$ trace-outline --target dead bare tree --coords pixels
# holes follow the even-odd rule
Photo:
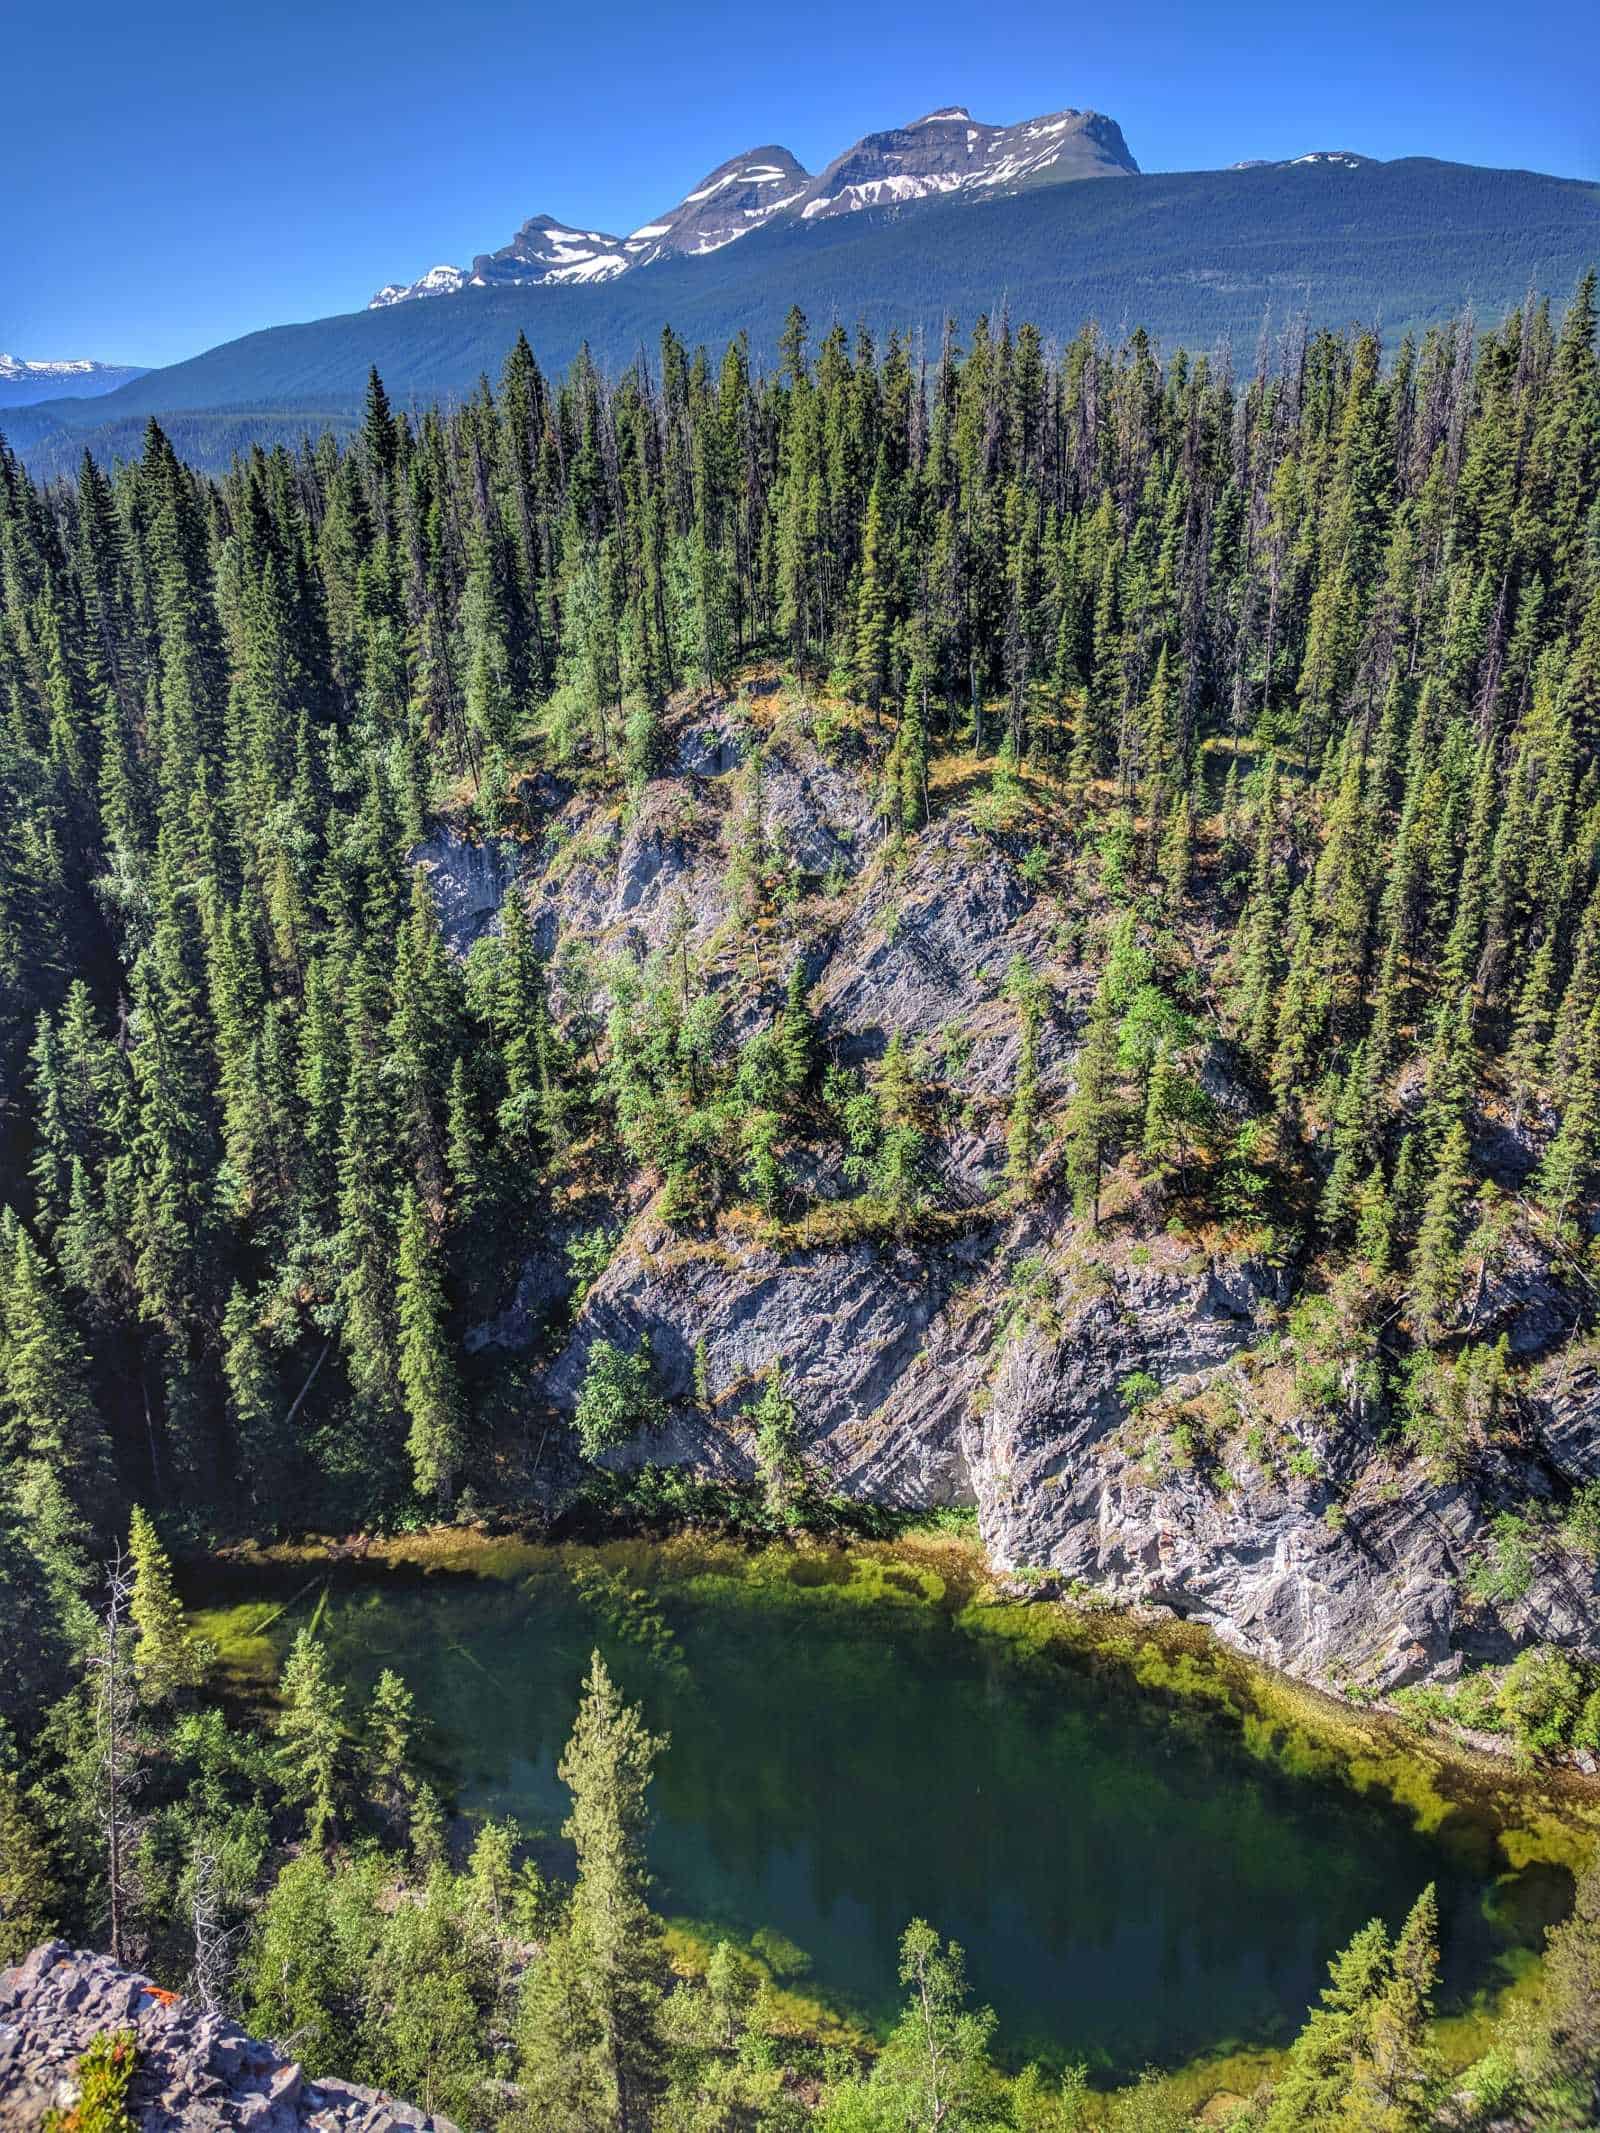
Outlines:
[[[232,1949],[240,1928],[225,1926],[226,1906],[217,1852],[204,1832],[197,1839],[191,1861],[190,1884],[190,1914],[193,1948],[192,1993],[209,2015],[220,2015],[226,2011],[226,1990],[232,1967]]]

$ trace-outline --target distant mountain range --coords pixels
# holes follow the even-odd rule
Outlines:
[[[379,291],[365,311],[259,331],[120,385],[92,404],[64,396],[0,410],[6,437],[39,472],[69,470],[86,447],[107,460],[138,452],[146,418],[156,413],[186,457],[215,468],[240,449],[352,426],[372,365],[402,405],[461,397],[498,372],[520,331],[548,371],[561,372],[584,345],[609,369],[655,355],[663,326],[714,351],[742,332],[758,365],[772,360],[789,306],[800,306],[818,337],[835,322],[936,347],[949,320],[963,333],[982,312],[1030,321],[1058,340],[1094,320],[1113,341],[1142,325],[1161,348],[1232,346],[1241,364],[1289,322],[1378,325],[1389,347],[1468,306],[1492,323],[1534,287],[1561,303],[1600,251],[1600,186],[1583,181],[1412,158],[1382,162],[1339,148],[1208,172],[1141,174],[1114,120],[1074,109],[1004,127],[982,124],[956,105],[859,141],[814,177],[784,148],[767,145],[728,159],[672,208],[625,236],[536,215],[500,250]]]
[[[0,352],[0,410],[68,396],[87,398],[101,396],[145,374],[140,367],[102,363],[88,359],[31,360]]]
[[[547,214],[530,217],[507,246],[475,258],[470,269],[438,264],[412,284],[389,283],[372,297],[369,309],[476,288],[592,284],[671,258],[700,258],[780,221],[804,222],[955,193],[991,193],[1093,177],[1139,174],[1117,122],[1095,112],[1067,109],[1002,127],[978,121],[957,104],[859,140],[814,176],[783,146],[751,148],[717,166],[681,200],[626,237],[573,226]]]

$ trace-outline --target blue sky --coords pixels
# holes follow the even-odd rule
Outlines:
[[[813,170],[861,133],[954,101],[995,122],[1074,104],[1114,115],[1144,169],[1187,169],[1340,146],[1382,157],[1416,153],[1600,179],[1600,37],[1591,0],[1530,0],[1511,10],[1473,0],[1348,0],[1337,10],[1259,1],[1126,0],[1117,6],[948,0],[875,8],[858,0],[672,6],[651,0],[574,7],[310,0],[151,0],[143,7],[23,0],[0,29],[0,77],[7,81],[0,158],[0,347],[27,356],[166,362],[262,325],[358,308],[376,285],[501,244],[533,212],[626,232],[680,196],[712,165],[745,146],[781,141]]]

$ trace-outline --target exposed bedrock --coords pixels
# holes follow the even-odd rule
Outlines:
[[[744,1217],[677,1231],[655,1215],[648,1178],[620,1180],[607,1207],[553,1208],[540,1251],[507,1278],[505,1306],[472,1339],[541,1358],[533,1396],[570,1415],[595,1341],[648,1338],[669,1418],[661,1431],[608,1455],[610,1463],[686,1462],[723,1477],[755,1472],[751,1403],[775,1363],[793,1397],[815,1476],[859,1497],[901,1507],[971,1504],[997,1567],[1180,1610],[1265,1662],[1331,1687],[1387,1690],[1550,1641],[1599,1657],[1594,1564],[1550,1541],[1515,1602],[1471,1597],[1499,1513],[1600,1477],[1600,1371],[1571,1337],[1572,1298],[1549,1266],[1512,1258],[1481,1282],[1474,1307],[1480,1339],[1505,1334],[1519,1376],[1518,1430],[1481,1449],[1457,1479],[1408,1456],[1349,1368],[1332,1393],[1310,1401],[1284,1330],[1288,1310],[1321,1279],[1315,1266],[1268,1268],[1170,1231],[1162,1192],[1141,1187],[1097,1233],[1048,1181],[1021,1214],[1002,1200],[1005,1122],[1021,1039],[1005,978],[1018,959],[1047,986],[1035,1057],[1045,1115],[1068,1095],[1095,964],[1083,947],[1093,915],[1074,888],[1042,893],[1006,837],[980,834],[957,805],[898,851],[886,843],[861,742],[828,752],[811,722],[709,692],[678,703],[665,732],[668,767],[630,806],[544,776],[522,794],[524,827],[490,849],[437,834],[419,850],[459,948],[488,926],[507,880],[520,880],[560,989],[563,954],[584,947],[603,1003],[607,957],[644,958],[683,938],[722,1003],[730,1045],[771,1021],[791,962],[803,960],[825,1056],[847,1067],[872,1064],[897,1033],[917,1060],[933,1109],[927,1160],[940,1223],[849,1242],[849,1222],[795,1219],[778,1248]],[[760,732],[763,836],[796,885],[767,938],[747,940],[729,885],[729,852],[750,805],[750,744]],[[851,1193],[836,1140],[796,1132],[782,1154],[797,1194],[824,1217]],[[597,1218],[617,1236],[616,1252],[566,1331],[567,1241]],[[1250,1103],[1220,1038],[1203,1072],[1220,1115],[1237,1121]],[[539,1470],[544,1485],[568,1486],[581,1472],[574,1443],[557,1428]],[[709,1400],[693,1397],[697,1344]]]

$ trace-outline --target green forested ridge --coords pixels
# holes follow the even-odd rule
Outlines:
[[[458,1876],[407,1759],[404,1685],[358,1721],[308,1634],[285,1671],[279,1743],[228,1734],[166,1584],[158,1537],[418,1520],[527,1487],[529,1386],[467,1345],[562,1196],[621,1203],[634,1175],[680,1231],[758,1220],[781,1239],[807,1201],[789,1147],[822,1141],[842,1158],[856,1237],[914,1236],[946,1215],[928,1062],[896,1038],[868,1074],[829,1058],[795,953],[795,916],[818,891],[765,828],[756,724],[726,855],[755,1019],[738,1042],[686,936],[661,963],[552,971],[514,887],[497,932],[456,963],[409,850],[440,808],[471,832],[532,835],[534,772],[555,770],[626,810],[661,776],[667,699],[776,655],[844,761],[874,781],[890,864],[956,809],[1031,890],[1050,887],[1095,979],[1065,1100],[1039,1086],[1037,973],[1007,978],[1020,1041],[1005,1136],[1009,1204],[1065,1184],[1086,1226],[1115,1219],[1119,1180],[1163,1179],[1174,1222],[1248,1235],[1315,1278],[1302,1326],[1305,1373],[1440,1472],[1467,1472],[1515,1429],[1516,1365],[1478,1326],[1483,1291],[1507,1266],[1536,1264],[1580,1335],[1590,1323],[1600,1108],[1600,400],[1592,276],[1558,318],[1533,300],[1481,339],[1461,320],[1384,360],[1371,334],[1295,336],[1252,376],[1086,335],[1048,359],[1035,329],[985,325],[929,363],[791,318],[772,374],[664,341],[653,374],[543,376],[526,346],[457,414],[398,418],[374,375],[357,437],[244,458],[216,483],[193,473],[153,422],[137,462],[42,489],[0,455],[0,1160],[0,1576],[14,1659],[0,1677],[0,1864],[8,1938],[63,1915],[88,1932],[121,1873],[103,1827],[111,1779],[144,1784],[143,1891],[115,1932],[181,1948],[196,1889],[272,1890],[244,1963],[262,2022],[325,2027],[325,2062],[413,2088],[486,2116],[478,2055],[511,2032],[538,2125],[754,2125],[818,2106],[840,2127],[1083,2123],[1073,2100],[997,2082],[938,1938],[907,1934],[908,2023],[865,2083],[825,2067],[798,2081],[724,1981],[663,2004],[629,1820],[652,1748],[598,1677],[571,1755],[583,1880],[570,1903],[523,1889],[544,1954],[512,1993],[496,1849]],[[1438,2102],[1420,2027],[1429,1971],[1426,1907],[1398,1943],[1353,1948],[1294,2062],[1310,2101],[1272,2103],[1265,2125],[1430,2125]],[[1593,2068],[1593,1918],[1562,1941],[1545,2026],[1508,2038],[1495,2076],[1530,2123],[1581,2125],[1583,2103],[1516,2104]],[[1600,1693],[1577,1660],[1535,1651],[1499,1692],[1498,1716],[1532,1753],[1598,1738]],[[656,1418],[649,1351],[594,1352],[577,1419],[590,1457]],[[800,1420],[776,1370],[754,1399],[765,1517],[798,1516]],[[1593,1491],[1509,1519],[1491,1575],[1511,1578],[1550,1520],[1592,1561]],[[1154,2088],[1118,2107],[1127,2126],[1174,2123]],[[613,1220],[573,1257],[575,1288],[603,1266]],[[302,2001],[279,2009],[268,1986],[316,1958]],[[378,2005],[422,2009],[420,2031],[372,2028]],[[1219,1104],[1208,1067],[1221,1054],[1246,1111]],[[384,1900],[402,1853],[418,1903]],[[131,1543],[131,1590],[96,1567]]]
[[[759,365],[774,357],[791,301],[817,321],[862,320],[880,342],[894,329],[936,342],[948,316],[964,330],[1004,304],[1062,342],[1092,319],[1113,336],[1140,321],[1162,349],[1232,347],[1247,362],[1263,329],[1302,313],[1313,327],[1379,322],[1393,339],[1447,321],[1468,292],[1483,318],[1496,319],[1532,286],[1566,289],[1600,250],[1600,192],[1581,181],[1413,158],[1346,169],[1325,165],[1143,175],[1126,181],[1065,184],[992,200],[935,200],[759,232],[704,259],[663,263],[604,286],[486,290],[257,332],[145,377],[91,409],[63,401],[10,417],[11,440],[42,470],[71,472],[85,440],[104,462],[138,453],[143,417],[157,412],[180,455],[217,470],[248,440],[294,444],[302,430],[359,420],[362,380],[374,363],[401,404],[471,393],[481,374],[495,375],[520,330],[549,371],[564,369],[585,346],[608,373],[626,366],[669,320],[688,342],[717,346],[743,330]]]

